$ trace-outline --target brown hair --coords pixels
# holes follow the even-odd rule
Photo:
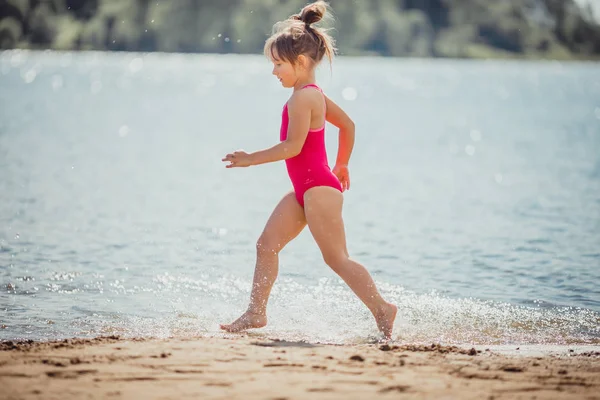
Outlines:
[[[336,41],[328,34],[326,29],[318,27],[313,27],[312,25],[322,20],[327,14],[328,4],[323,1],[317,1],[304,7],[299,14],[294,14],[287,19],[276,23],[273,27],[273,31],[271,37],[265,42],[264,51],[265,56],[274,59],[274,51],[276,51],[279,59],[295,64],[300,55],[308,56],[317,65],[326,55],[331,64],[336,50],[334,46]]]

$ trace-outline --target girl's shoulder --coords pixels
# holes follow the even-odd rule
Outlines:
[[[290,97],[288,101],[288,106],[317,106],[322,104],[323,100],[323,94],[320,88],[313,86],[308,86],[298,90],[294,91]]]

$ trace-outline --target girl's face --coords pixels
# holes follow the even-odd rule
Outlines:
[[[273,57],[271,60],[273,64],[273,69],[272,74],[276,76],[281,83],[283,87],[288,88],[294,87],[300,76],[301,70],[299,67],[294,65],[288,61],[280,60],[275,49],[273,49]]]
[[[281,83],[283,87],[289,88],[294,86],[297,80],[296,72],[294,66],[290,63],[286,61],[273,59],[272,61],[274,66],[272,73],[278,78]]]

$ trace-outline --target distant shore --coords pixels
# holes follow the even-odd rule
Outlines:
[[[75,339],[42,343],[30,342],[0,342],[0,384],[7,399],[52,399],[106,398],[125,399],[150,398],[255,399],[363,399],[389,395],[410,398],[506,399],[533,396],[538,399],[568,399],[595,398],[600,391],[600,351],[582,346],[568,352],[522,355],[507,355],[483,348],[462,348],[453,346],[396,344],[326,345],[272,340],[257,333],[208,338],[124,339],[115,336],[95,339]]]
[[[571,0],[541,0],[533,2],[514,0],[491,2],[484,0],[467,0],[459,2],[432,0],[425,2],[376,2],[372,4],[338,2],[333,4],[334,28],[332,32],[341,55],[359,56],[482,59],[533,59],[566,60],[600,59],[600,26],[591,8]],[[0,49],[20,48],[24,49],[87,50],[237,54],[260,54],[273,23],[286,18],[305,5],[306,1],[292,0],[276,8],[269,2],[244,2],[237,0],[218,3],[189,1],[173,2],[153,2],[146,0],[119,2],[102,2],[87,0],[77,2],[8,0],[0,3]]]

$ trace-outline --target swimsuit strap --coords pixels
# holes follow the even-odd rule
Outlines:
[[[318,86],[315,84],[308,84],[304,86],[299,90],[301,90],[309,87],[313,87],[315,88],[321,92],[322,92],[322,89]]]

